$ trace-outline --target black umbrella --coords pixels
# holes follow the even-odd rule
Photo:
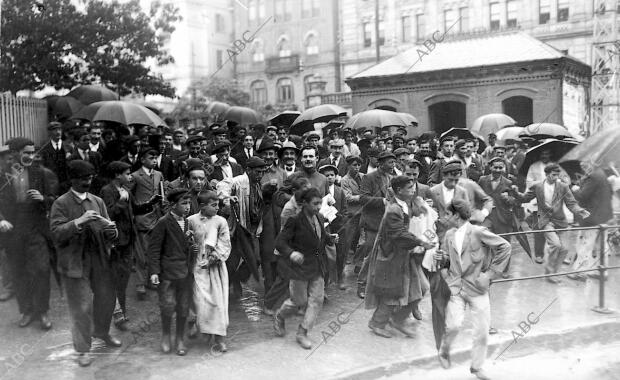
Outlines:
[[[301,113],[292,124],[290,130],[290,134],[302,135],[307,132],[314,131],[314,123],[327,122],[340,116],[346,116],[347,112],[345,109],[337,105],[329,104],[324,104],[307,109]]]
[[[101,101],[114,101],[120,99],[119,95],[115,92],[105,87],[97,85],[82,85],[77,87],[70,91],[67,95],[74,98],[78,100],[82,103],[86,105]]]
[[[549,139],[538,145],[527,150],[525,156],[523,163],[519,169],[519,174],[526,175],[530,167],[534,162],[538,161],[543,150],[549,150],[551,153],[551,161],[557,161],[572,149],[579,145],[579,143],[575,141],[565,140]]]
[[[597,166],[607,166],[611,163],[618,166],[620,163],[620,128],[610,128],[598,132],[589,137],[576,148],[567,153],[560,161],[560,164],[570,161],[584,161],[589,162]]]
[[[302,112],[298,111],[287,110],[273,117],[269,120],[272,125],[290,127],[294,121]]]
[[[471,132],[469,129],[463,128],[450,128],[449,130],[445,132],[440,135],[440,140],[441,140],[446,137],[453,136],[457,137],[459,139],[474,139],[475,137]]]
[[[248,279],[250,274],[259,282],[259,276],[258,267],[259,259],[254,251],[252,240],[253,238],[251,233],[241,225],[237,214],[236,205],[231,204],[230,208],[232,213],[231,229],[230,233],[231,239],[231,253],[226,262],[228,272],[231,278],[244,282]]]

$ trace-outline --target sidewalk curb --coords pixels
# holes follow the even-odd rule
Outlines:
[[[546,349],[552,347],[555,351],[569,348],[578,344],[607,343],[614,341],[620,341],[620,320],[616,321],[606,321],[601,323],[585,326],[580,326],[556,332],[527,336],[519,340],[497,360],[505,360],[507,352],[512,356],[532,354],[531,347],[533,345]],[[400,359],[385,364],[369,366],[335,375],[330,379],[339,380],[356,380],[375,379],[404,372],[414,367],[426,367],[433,365],[439,368],[437,354],[407,359]],[[513,340],[507,339],[488,345],[487,362],[495,361],[498,356]],[[451,361],[453,366],[467,364],[470,359],[470,347],[466,349],[456,350],[451,353]],[[526,340],[527,344],[518,344],[522,340]]]

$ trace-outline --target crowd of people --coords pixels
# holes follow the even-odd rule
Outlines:
[[[432,303],[432,317],[440,363],[446,368],[450,363],[450,346],[461,324],[466,306],[472,309],[476,323],[471,372],[482,379],[490,321],[489,284],[494,278],[509,276],[511,241],[498,235],[517,230],[525,219],[532,229],[564,229],[570,222],[588,226],[613,220],[612,203],[619,180],[604,169],[584,163],[584,176],[569,177],[546,150],[524,175],[520,170],[528,145],[523,141],[497,141],[494,134],[488,135],[488,148],[481,150],[477,138],[462,139],[430,133],[410,137],[406,128],[332,128],[326,136],[312,131],[301,136],[289,135],[289,127],[257,124],[246,127],[233,122],[215,123],[201,130],[190,130],[90,123],[52,122],[48,125],[49,139],[40,147],[25,137],[14,137],[0,148],[0,231],[2,254],[2,302],[16,296],[22,328],[37,320],[44,330],[53,327],[48,315],[52,275],[65,294],[73,325],[72,335],[80,366],[91,364],[91,338],[101,339],[111,348],[122,345],[110,332],[112,322],[121,330],[128,329],[128,284],[133,272],[137,302],[145,302],[149,288],[158,292],[162,328],[161,351],[186,355],[186,336],[206,335],[217,350],[227,351],[228,301],[242,296],[242,284],[254,276],[264,287],[264,313],[273,317],[275,335],[286,335],[285,320],[296,314],[304,315],[296,331],[296,342],[306,350],[314,346],[309,334],[327,298],[327,287],[345,290],[345,265],[352,264],[359,296],[373,313],[368,325],[372,333],[389,339],[396,331],[413,338],[412,323],[423,318],[417,304],[430,292]],[[535,234],[533,259],[544,266],[545,273],[557,273],[568,255],[566,232],[550,231]],[[577,269],[593,266],[598,230],[580,232],[572,266]],[[175,315],[175,340],[171,331]]]

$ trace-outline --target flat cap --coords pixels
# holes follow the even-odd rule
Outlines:
[[[410,153],[409,149],[402,147],[395,150],[393,151],[394,155],[398,157],[399,156],[405,154],[409,155]]]
[[[95,169],[93,165],[89,162],[82,160],[73,160],[68,163],[68,172],[69,178],[74,179],[82,178],[90,176],[95,174]]]
[[[345,141],[342,139],[334,139],[329,142],[329,146],[336,146],[343,147],[345,145]]]
[[[250,168],[265,167],[266,165],[265,161],[259,157],[253,156],[254,157],[250,157],[246,162],[246,167]]]
[[[204,165],[202,161],[200,159],[196,158],[190,158],[186,160],[185,161],[186,172],[188,173],[193,170],[198,170],[203,169],[204,171]]]
[[[260,145],[259,146],[256,150],[256,152],[260,152],[268,150],[275,150],[277,153],[280,148],[274,144],[274,143],[271,139],[267,138],[266,138],[262,140]]]
[[[390,181],[390,185],[392,189],[397,188],[401,188],[412,181],[413,181],[413,179],[407,176],[403,175],[393,177]]]
[[[347,164],[351,165],[355,162],[360,163],[358,164],[363,164],[363,161],[361,157],[357,156],[348,156],[346,159]]]
[[[467,141],[464,139],[460,139],[456,141],[455,145],[455,149],[459,149],[463,146],[467,144]]]
[[[212,129],[212,134],[215,135],[228,134],[229,131],[227,127],[220,127],[218,128]]]
[[[319,133],[315,131],[311,131],[307,133],[307,135],[306,139],[309,140],[312,138],[320,139],[321,137]]]
[[[30,139],[23,137],[16,137],[7,141],[7,145],[9,146],[10,150],[17,152],[21,150],[26,146],[31,145],[35,145],[33,141]]]
[[[391,158],[396,159],[396,157],[392,152],[386,151],[384,151],[378,154],[377,158],[379,161]]]
[[[442,173],[447,173],[453,171],[462,171],[462,163],[457,160],[453,160],[448,162],[444,165],[442,169]]]
[[[107,172],[113,176],[117,174],[119,174],[125,171],[126,170],[131,168],[131,165],[125,162],[117,161],[111,161],[107,166]]]
[[[173,189],[168,193],[166,197],[168,201],[172,203],[176,203],[181,199],[185,198],[189,198],[192,196],[188,193],[187,189],[180,188],[177,188]]]
[[[215,154],[220,152],[224,150],[225,148],[229,148],[231,146],[231,142],[227,140],[224,140],[220,142],[216,143],[211,152],[211,153]]]
[[[494,157],[488,161],[489,166],[496,162],[500,162],[504,164],[504,165],[506,164],[504,159],[500,157]]]
[[[277,131],[278,129],[279,128],[273,125],[269,125],[266,127],[266,131],[273,130],[273,131]]]
[[[495,146],[494,144],[493,149],[506,149],[507,147],[506,142],[503,140],[498,140],[495,142]]]
[[[397,139],[402,141],[403,142],[405,141],[405,137],[404,139],[403,135],[399,134],[395,134],[392,138],[393,141],[397,140]]]
[[[204,141],[206,138],[202,136],[196,135],[190,135],[186,140],[185,144],[188,145],[191,143]]]
[[[136,135],[128,135],[124,140],[125,144],[128,146],[135,142],[140,140],[140,138]]]
[[[325,165],[323,165],[319,167],[319,173],[323,174],[324,172],[325,171],[330,170],[334,171],[337,176],[338,174],[338,169],[336,166],[329,164]]]
[[[47,129],[49,131],[59,128],[62,129],[62,123],[55,121],[53,121],[48,124]]]

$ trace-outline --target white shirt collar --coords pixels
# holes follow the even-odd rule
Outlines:
[[[143,170],[146,174],[146,175],[150,176],[153,172],[153,169],[149,169],[143,166],[142,168]]]
[[[403,210],[406,215],[410,214],[409,213],[408,208],[408,206],[406,202],[401,200],[396,197],[394,198],[396,202]]]
[[[95,144],[89,143],[90,149],[93,151],[97,151],[99,147],[99,142],[98,142]]]
[[[58,142],[54,142],[53,140],[50,140],[52,145],[54,148],[55,149],[60,149],[62,146],[62,140],[58,140]]]
[[[83,193],[80,193],[76,191],[72,188],[71,189],[72,193],[81,200],[86,200],[88,194],[87,192]]]
[[[460,257],[463,253],[463,249],[462,249],[464,241],[465,236],[465,232],[468,227],[470,223],[467,220],[461,227],[457,228],[454,234],[454,240],[455,248],[459,254]]]

